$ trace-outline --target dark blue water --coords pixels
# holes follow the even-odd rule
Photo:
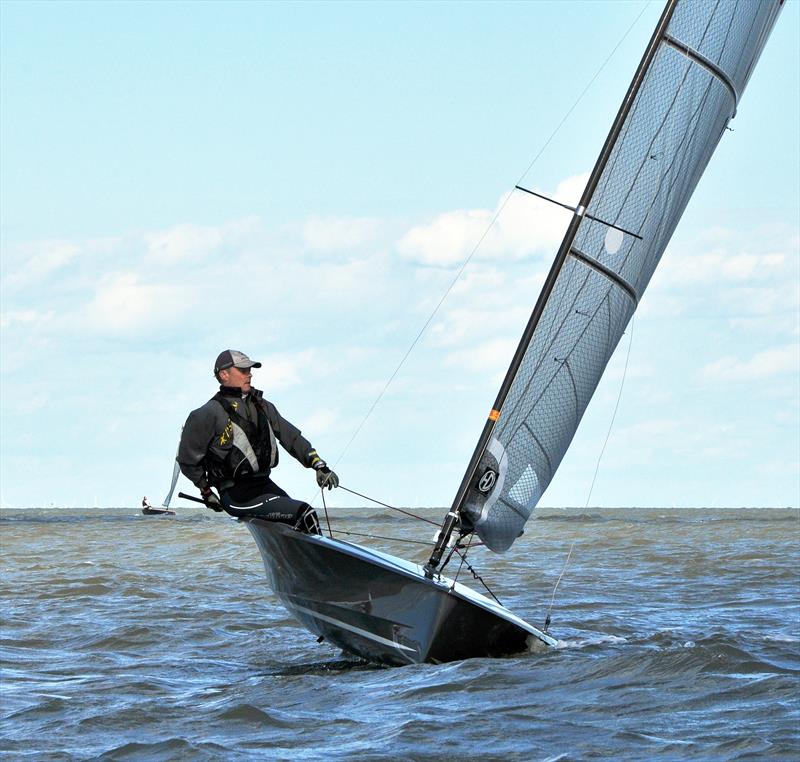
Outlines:
[[[9,759],[423,759],[570,760],[593,759],[800,759],[800,516],[795,509],[631,509],[542,512],[508,554],[498,557],[481,549],[471,560],[505,605],[540,627],[571,544],[574,551],[553,602],[551,631],[561,647],[544,655],[391,668],[374,667],[345,657],[295,624],[266,587],[260,558],[247,529],[231,519],[186,507],[175,517],[143,517],[134,509],[34,509],[0,512],[2,623],[0,633],[0,754]],[[430,528],[397,516],[350,508],[337,526],[383,536],[429,540]],[[426,547],[393,541],[361,541],[417,561],[426,557]],[[438,519],[442,509],[423,512]]]

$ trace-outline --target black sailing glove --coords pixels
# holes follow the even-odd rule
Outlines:
[[[326,487],[330,490],[339,486],[339,479],[336,473],[327,467],[323,462],[322,468],[316,468],[316,477],[318,485],[322,488]]]
[[[212,491],[210,487],[206,486],[201,491],[201,496],[206,506],[216,512],[223,512],[223,507],[217,495]]]
[[[313,450],[313,456],[311,466],[316,472],[316,480],[321,489],[326,487],[330,490],[339,486],[339,478],[327,465],[325,461],[320,458]]]

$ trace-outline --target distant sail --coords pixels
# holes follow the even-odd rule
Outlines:
[[[668,3],[591,177],[505,383],[503,404],[492,414],[454,505],[491,550],[503,551],[511,546],[554,476],[603,373],[725,128],[736,112],[739,100],[783,4],[778,0],[679,0]]]
[[[176,457],[169,491],[162,504],[165,508],[169,508],[172,498],[180,473],[180,467],[177,458],[179,447],[177,452],[176,450]],[[182,433],[183,428],[181,430]]]

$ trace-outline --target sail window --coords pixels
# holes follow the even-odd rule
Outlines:
[[[537,475],[531,465],[527,465],[521,476],[508,492],[508,497],[515,502],[523,506],[527,507],[530,503],[532,499],[538,499],[540,494],[539,489],[539,480]]]
[[[609,227],[606,233],[604,244],[607,252],[612,255],[617,253],[621,247],[624,239],[623,232],[616,228]]]

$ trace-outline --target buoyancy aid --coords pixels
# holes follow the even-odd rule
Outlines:
[[[238,478],[254,474],[267,475],[278,463],[278,450],[276,438],[266,412],[266,405],[260,395],[250,395],[256,412],[256,422],[246,415],[244,407],[247,403],[246,399],[220,391],[211,399],[222,407],[229,418],[221,434],[215,436],[214,446],[210,448],[203,463],[210,485],[225,489],[233,484]]]

